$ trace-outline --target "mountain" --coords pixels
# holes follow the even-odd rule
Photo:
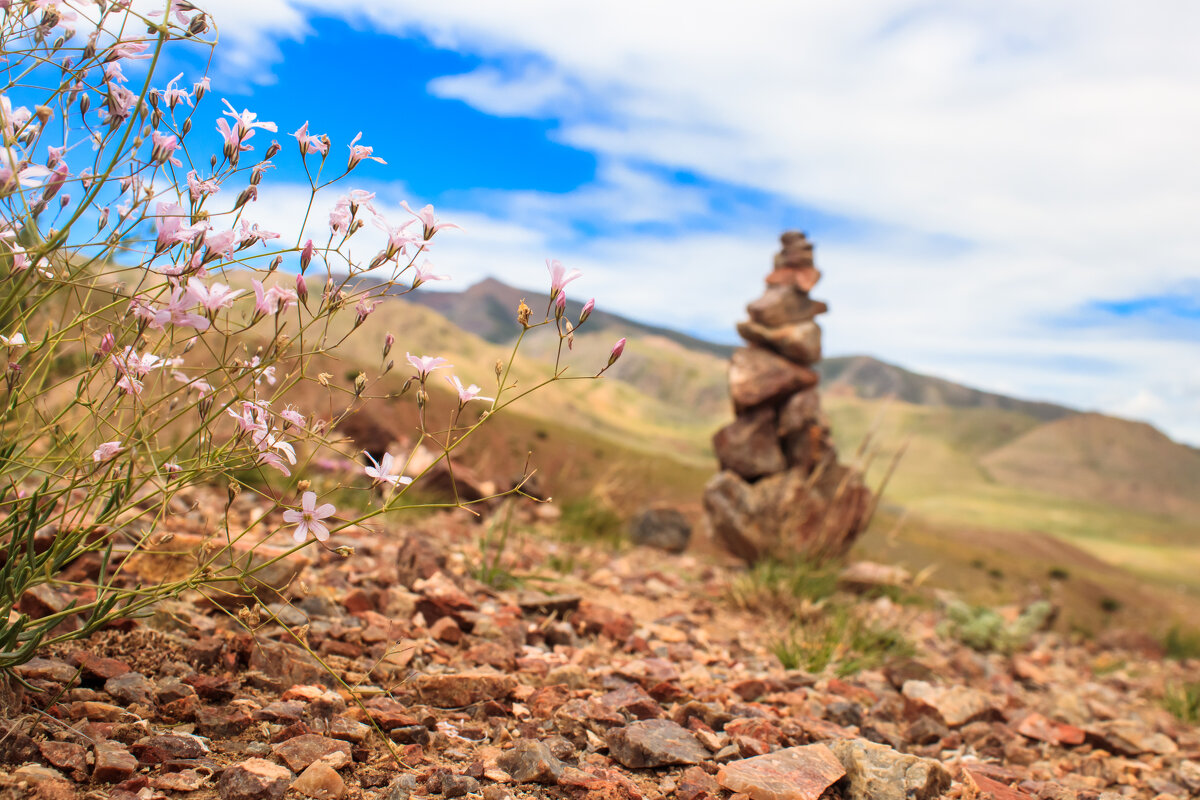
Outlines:
[[[1022,413],[1043,421],[1052,421],[1077,413],[1070,408],[1046,402],[1024,400],[972,388],[946,380],[916,373],[869,356],[851,356],[827,359],[818,367],[826,387],[848,386],[862,399],[892,398],[917,405],[946,406],[960,408],[989,408]]]
[[[826,358],[818,367],[827,387],[849,387],[858,398],[875,399],[889,397],[912,404],[961,408],[991,408],[1023,413],[1042,421],[1058,419],[1076,412],[1068,408],[1044,402],[1022,400],[972,388],[949,381],[916,373],[868,356]],[[550,303],[548,295],[518,289],[490,277],[460,292],[413,292],[404,299],[431,308],[461,328],[499,345],[516,339],[515,310],[522,299],[533,308],[536,316]],[[712,356],[690,371],[720,370],[707,381],[694,374],[693,378],[705,385],[698,395],[699,409],[704,413],[714,412],[714,404],[727,405],[724,396],[724,365],[736,347],[705,341],[675,330],[642,323],[609,312],[595,311],[578,338],[601,338],[606,348],[618,337],[647,340],[651,343],[670,343],[672,358],[677,360],[682,352]],[[678,368],[657,374],[650,364],[640,371],[647,380],[678,377]],[[577,319],[583,304],[568,300],[568,318]],[[617,372],[617,377],[641,384],[627,373]],[[697,402],[697,394],[686,395],[688,402]]]

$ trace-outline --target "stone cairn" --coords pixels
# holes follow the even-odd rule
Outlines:
[[[808,296],[820,277],[813,260],[813,247],[802,232],[788,232],[782,235],[782,250],[775,257],[765,293],[746,307],[751,319],[737,324],[738,333],[749,345],[734,351],[729,372],[730,390],[737,419],[717,432],[713,440],[721,471],[705,486],[704,505],[713,534],[730,552],[751,563],[767,557],[822,561],[844,555],[868,521],[873,499],[859,472],[838,462],[827,421],[820,408],[815,365],[821,358],[821,330],[813,318],[827,311],[827,305]]]

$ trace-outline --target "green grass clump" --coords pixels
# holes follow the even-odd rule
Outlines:
[[[1163,707],[1184,723],[1193,724],[1200,723],[1200,680],[1181,684],[1174,684],[1167,687],[1163,700]]]
[[[1200,659],[1200,631],[1193,629],[1186,629],[1177,624],[1169,629],[1164,640],[1164,650],[1167,657],[1176,660],[1182,660],[1195,658]]]
[[[608,505],[597,498],[588,496],[567,502],[563,505],[560,526],[564,539],[571,541],[606,544],[615,548],[622,543],[624,536],[624,523],[620,516]]]
[[[1013,652],[1024,647],[1032,636],[1048,622],[1053,611],[1052,605],[1046,601],[1038,601],[1026,608],[1016,620],[1009,622],[995,610],[987,607],[969,605],[960,601],[954,601],[947,606],[947,621],[944,632],[956,638],[973,649],[987,651]]]
[[[820,618],[806,623],[793,624],[786,635],[773,644],[772,651],[785,669],[802,669],[811,673],[820,673],[832,666],[836,675],[842,677],[885,664],[890,660],[911,656],[914,651],[912,646],[898,631],[878,628],[863,622],[847,608],[835,607]]]
[[[729,590],[730,599],[737,608],[753,611],[780,611],[788,613],[795,609],[798,601],[816,602],[831,596],[836,591],[838,574],[835,567],[827,565],[817,565],[803,561],[764,560],[755,564],[734,580]]]

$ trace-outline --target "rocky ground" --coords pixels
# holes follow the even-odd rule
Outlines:
[[[1069,643],[1057,633],[1038,633],[1016,654],[978,653],[946,635],[936,603],[897,603],[889,593],[840,601],[878,629],[899,631],[911,646],[880,667],[837,678],[834,665],[817,674],[783,669],[771,650],[786,626],[776,613],[740,611],[729,599],[735,568],[698,557],[635,547],[619,551],[555,541],[553,522],[509,542],[503,568],[488,576],[498,589],[478,581],[480,527],[462,514],[427,518],[411,529],[345,531],[328,544],[354,548],[349,557],[324,548],[272,578],[293,578],[284,598],[260,591],[263,604],[238,610],[232,597],[187,597],[161,607],[154,616],[48,652],[17,670],[29,688],[12,683],[0,751],[0,798],[280,798],[534,797],[701,800],[998,798],[1191,797],[1200,793],[1200,732],[1171,716],[1160,704],[1167,687],[1200,678],[1200,662],[1165,661],[1145,636],[1109,634],[1105,643]],[[168,518],[179,550],[199,542],[209,521],[184,514]],[[131,559],[127,572],[162,575],[188,556]],[[820,605],[803,609],[809,621],[827,613]],[[63,600],[52,593],[36,599],[50,606]]]

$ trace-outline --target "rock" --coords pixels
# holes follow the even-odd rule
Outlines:
[[[467,775],[454,774],[443,777],[441,786],[443,796],[447,798],[455,798],[478,792],[480,788],[480,784],[478,780]]]
[[[1053,721],[1036,712],[1028,715],[1019,721],[1016,727],[1017,731],[1028,738],[1056,745],[1078,746],[1084,743],[1085,733],[1082,729],[1061,722]]]
[[[62,684],[66,684],[74,680],[79,673],[78,669],[63,661],[56,659],[35,657],[23,664],[14,667],[14,672],[25,680],[44,680]]]
[[[747,309],[752,321],[762,326],[775,327],[812,320],[816,316],[824,313],[829,309],[825,303],[812,300],[805,292],[799,291],[793,286],[776,285],[768,287],[762,296],[748,304]]]
[[[756,520],[756,505],[752,487],[734,472],[726,470],[719,473],[707,482],[703,495],[703,504],[711,524],[714,536],[724,547],[738,557],[748,562],[754,562],[767,553],[771,544]]]
[[[849,589],[860,591],[869,590],[882,587],[899,587],[908,585],[912,579],[911,573],[899,566],[881,564],[867,561],[857,561],[847,566],[839,575],[838,580],[841,585]]]
[[[951,787],[951,776],[939,762],[902,753],[884,745],[860,739],[849,740],[844,739],[832,742],[829,747],[845,769],[848,784],[845,796],[848,800],[934,800]]]
[[[543,594],[536,592],[524,592],[518,598],[517,605],[524,614],[557,615],[561,616],[577,609],[581,601],[580,595],[567,593],[561,594]]]
[[[259,758],[252,758],[228,767],[223,771],[217,785],[217,790],[221,800],[276,800],[283,797],[292,782],[293,773],[285,767]]]
[[[923,681],[910,680],[903,685],[902,694],[916,705],[936,711],[947,725],[953,728],[963,726],[969,722],[996,715],[996,709],[990,697],[983,693],[965,686],[939,687]]]
[[[138,768],[138,761],[127,749],[108,743],[95,746],[94,751],[94,764],[92,774],[92,779],[97,782],[108,783],[116,783],[126,780]]]
[[[150,786],[155,788],[178,792],[194,792],[206,785],[213,776],[213,770],[206,768],[186,768],[176,772],[166,772],[150,779]]]
[[[109,679],[132,671],[128,664],[117,659],[99,656],[89,653],[75,652],[71,660],[79,666],[84,684],[92,686],[101,686]]]
[[[809,366],[821,360],[821,329],[814,321],[800,321],[776,327],[768,327],[753,321],[744,321],[737,324],[737,330],[740,336],[748,342],[761,345],[802,366]]]
[[[155,685],[141,673],[135,672],[128,672],[113,677],[107,680],[104,685],[104,691],[117,700],[125,704],[138,703],[148,706],[154,706]]]
[[[776,400],[780,400],[796,392],[816,385],[819,379],[816,373],[805,367],[797,365],[766,349],[752,347],[736,349],[732,357],[729,373],[730,391],[736,408],[745,409]]]
[[[429,629],[430,636],[436,640],[451,644],[457,644],[461,641],[463,634],[461,629],[453,618],[448,616],[443,616],[432,624]]]
[[[276,756],[283,760],[293,772],[301,771],[317,760],[335,753],[343,753],[346,757],[351,757],[351,747],[347,742],[316,734],[304,734],[287,740],[271,747]]]
[[[319,800],[340,800],[346,793],[347,789],[344,781],[340,774],[328,764],[322,761],[316,761],[307,767],[301,775],[291,784],[291,788],[302,795]]]
[[[12,777],[18,781],[16,787],[11,787],[23,793],[7,795],[24,798],[28,796],[28,789],[32,788],[35,793],[30,800],[75,800],[78,796],[74,785],[65,779],[56,770],[38,765],[31,764],[20,767],[13,771]]]
[[[1087,730],[1086,735],[1102,748],[1118,754],[1133,757],[1149,753],[1161,755],[1172,755],[1178,752],[1178,746],[1166,735],[1146,729],[1143,725],[1131,720],[1114,720],[1109,722],[1101,723]]]
[[[513,780],[519,783],[539,783],[549,785],[557,783],[564,767],[563,763],[553,755],[548,746],[538,741],[523,739],[517,741],[513,748],[502,753],[497,759],[497,765],[511,776]]]
[[[582,600],[570,620],[580,634],[587,635],[602,634],[617,642],[623,642],[633,635],[636,626],[631,614],[618,612],[606,606],[587,600]]]
[[[455,674],[431,675],[419,675],[413,683],[423,702],[434,707],[445,708],[458,708],[489,700],[502,700],[517,686],[514,676],[488,672],[464,672]]]
[[[721,468],[732,471],[747,480],[782,471],[787,466],[777,433],[777,421],[774,409],[765,406],[740,415],[731,423],[721,428],[713,437],[713,446]]]
[[[721,767],[717,774],[717,782],[730,791],[743,793],[753,800],[817,800],[827,788],[845,775],[845,770],[829,748],[821,743],[784,749],[769,754],[732,762]]]
[[[611,756],[626,767],[635,769],[673,765],[692,765],[701,763],[709,758],[709,752],[696,738],[694,734],[671,720],[653,719],[631,723],[625,727],[612,729],[605,735]]]
[[[429,537],[420,532],[410,532],[405,535],[397,555],[398,581],[405,587],[411,589],[418,580],[427,579],[445,568],[447,563],[445,553],[433,544]]]
[[[196,730],[202,735],[210,737],[232,737],[249,727],[252,721],[251,715],[241,708],[235,707],[220,707],[206,706],[198,709],[195,716],[196,722]]]
[[[182,734],[167,734],[141,738],[131,745],[130,750],[142,764],[157,764],[176,759],[197,759],[202,757],[208,752],[198,737]]]
[[[76,781],[83,780],[87,775],[87,749],[81,745],[68,742],[43,741],[38,743],[38,748],[44,760],[52,766],[69,773]]]
[[[820,279],[821,273],[812,265],[793,267],[785,262],[783,267],[776,269],[767,276],[766,281],[769,286],[782,286],[793,287],[804,292],[810,291]]]
[[[634,545],[654,547],[668,552],[680,553],[686,550],[691,536],[691,526],[686,517],[678,509],[662,507],[646,509],[633,518],[630,524],[630,539]]]
[[[811,425],[824,423],[820,405],[819,394],[815,388],[799,392],[790,397],[778,411],[778,419],[777,436],[783,438],[806,431]]]

